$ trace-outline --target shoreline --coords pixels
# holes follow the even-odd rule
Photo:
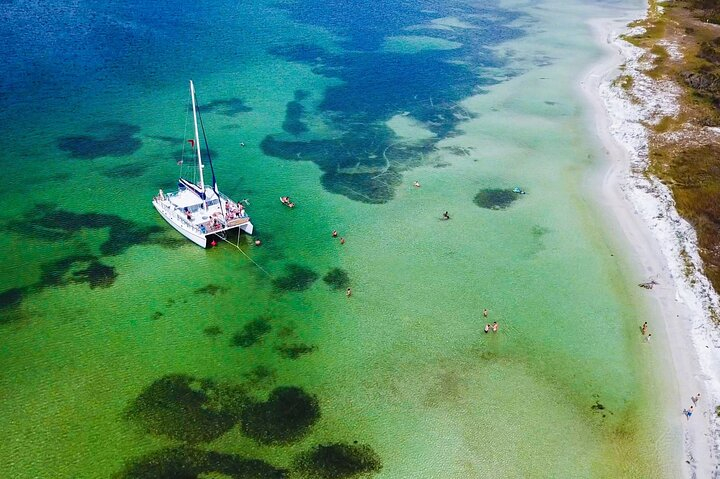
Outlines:
[[[579,86],[590,107],[591,121],[605,157],[592,180],[607,221],[627,246],[637,272],[645,275],[637,282],[654,280],[660,283],[645,295],[649,321],[655,330],[661,329],[667,338],[668,362],[674,373],[669,390],[673,397],[668,400],[671,415],[668,419],[670,435],[679,434],[683,450],[682,463],[670,462],[687,477],[719,477],[720,424],[714,410],[720,401],[720,334],[711,321],[711,312],[718,309],[718,297],[702,273],[694,229],[676,213],[670,190],[655,178],[644,176],[647,160],[647,134],[642,122],[652,122],[659,112],[670,113],[674,107],[672,91],[654,89],[651,81],[642,74],[643,67],[639,59],[643,51],[618,37],[630,28],[620,20],[599,19],[588,22],[596,42],[604,51],[603,57],[582,76]],[[612,84],[624,63],[626,67],[623,73],[632,76],[636,81],[631,95],[618,86]],[[691,419],[686,421],[681,412],[692,404],[690,397],[700,392],[702,396]],[[630,95],[641,100],[634,102]]]

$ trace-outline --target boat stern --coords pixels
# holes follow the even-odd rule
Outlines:
[[[252,235],[254,228],[253,224],[249,221],[245,223],[240,225],[239,228],[247,234]]]

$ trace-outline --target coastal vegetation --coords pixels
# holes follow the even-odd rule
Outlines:
[[[720,7],[717,2],[706,0],[689,0],[678,2],[651,2],[647,18],[632,25],[645,28],[643,32],[625,38],[630,42],[646,50],[646,59],[653,67],[646,72],[651,78],[671,81],[682,90],[677,113],[674,117],[664,117],[650,127],[649,156],[649,173],[655,175],[671,189],[679,213],[693,225],[696,231],[700,254],[705,266],[705,273],[716,289],[720,291],[720,148],[716,145],[719,133],[715,129],[720,127],[720,37],[715,24],[720,23]]]

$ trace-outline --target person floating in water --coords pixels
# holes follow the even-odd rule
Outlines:
[[[337,231],[335,230],[333,230],[332,235],[333,238],[336,238],[338,235]]]
[[[419,188],[421,186],[419,182],[420,181],[415,181],[414,183],[414,187]]]
[[[450,219],[449,212],[447,211],[445,211],[442,216],[444,220],[448,220]]]

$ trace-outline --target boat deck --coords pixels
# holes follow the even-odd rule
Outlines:
[[[204,208],[203,202],[194,192],[187,190],[181,190],[176,193],[161,193],[155,198],[164,210],[175,220],[203,235],[220,232],[238,227],[249,222],[250,218],[245,211],[244,205],[240,202],[235,202],[223,194],[217,195],[213,190],[206,188],[206,202],[207,208]]]

